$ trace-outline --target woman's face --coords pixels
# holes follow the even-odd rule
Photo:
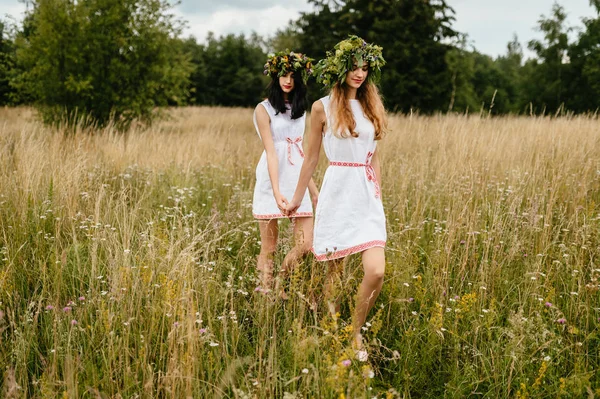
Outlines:
[[[367,78],[368,74],[368,64],[363,64],[362,67],[357,67],[359,66],[354,63],[353,70],[348,72],[346,76],[346,84],[353,88],[358,89]]]
[[[290,93],[294,88],[295,87],[294,82],[293,72],[290,72],[285,75],[280,77],[279,78],[279,84],[281,88],[284,93]]]

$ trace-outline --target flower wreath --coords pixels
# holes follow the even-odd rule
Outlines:
[[[268,59],[264,66],[264,74],[269,75],[274,78],[286,75],[290,72],[301,72],[303,82],[306,83],[313,70],[312,59],[301,53],[289,52],[288,50],[269,54]]]
[[[316,80],[328,88],[332,88],[336,82],[344,82],[346,78],[346,74],[353,69],[354,63],[361,67],[366,63],[369,68],[369,72],[367,80],[377,84],[381,75],[381,67],[387,63],[382,55],[382,47],[368,43],[358,36],[350,35],[348,39],[343,40],[336,45],[333,52],[327,50],[326,58],[319,61],[315,66]]]

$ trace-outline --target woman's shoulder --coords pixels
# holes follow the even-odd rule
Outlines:
[[[312,104],[311,112],[324,112],[327,107],[329,106],[330,98],[329,96],[325,96],[316,101]]]
[[[261,106],[265,107],[270,106],[270,104],[268,100],[269,99],[264,99],[258,103],[257,104],[255,108],[257,108]]]
[[[255,108],[255,112],[258,111],[266,111],[269,116],[273,113],[273,108],[268,99],[264,99],[264,100],[258,103]]]

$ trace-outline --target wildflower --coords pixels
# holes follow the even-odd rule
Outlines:
[[[214,342],[210,342],[209,345],[209,346],[214,347],[219,346],[219,343]]]
[[[83,296],[81,296],[77,299],[80,301],[85,301],[86,298]]]
[[[63,312],[69,312],[73,309],[71,307],[67,306],[63,308]]]
[[[410,297],[409,299],[408,297],[408,302],[413,302],[414,300],[414,298]]]
[[[52,310],[55,308],[51,305],[47,305],[45,309],[48,310]]]
[[[545,306],[549,308],[553,306],[552,303],[548,302],[547,303],[546,301]]]
[[[206,333],[207,331],[207,329],[205,328],[201,328],[200,330],[199,328],[199,333],[202,334]]]
[[[302,369],[302,371],[303,374],[308,374],[309,372],[310,371],[306,368]]]
[[[557,323],[562,324],[566,324],[566,319],[564,318],[559,318],[557,321]]]
[[[179,321],[178,323],[177,321],[173,323],[173,327],[177,328],[179,325]]]
[[[347,359],[346,359],[341,362],[343,366],[347,367],[351,365],[351,360]]]
[[[75,320],[71,320],[71,325],[75,326],[76,325],[79,323]]]

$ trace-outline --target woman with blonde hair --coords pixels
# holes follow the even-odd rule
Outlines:
[[[271,289],[273,277],[273,261],[278,239],[278,219],[289,217],[283,213],[296,186],[303,161],[304,154],[302,144],[305,127],[307,101],[306,96],[306,82],[312,71],[312,60],[303,54],[286,51],[270,54],[264,68],[264,73],[270,76],[271,80],[267,89],[268,98],[257,105],[254,115],[254,122],[256,130],[263,143],[264,149],[256,169],[256,183],[254,191],[252,209],[254,218],[259,221],[261,248],[256,267],[260,271],[261,291],[266,292]],[[303,256],[311,250],[312,242],[313,207],[305,186],[300,199],[298,212],[293,216],[294,230],[294,246],[284,258],[278,281],[282,281]],[[312,179],[308,185],[314,203],[316,203],[318,191]],[[281,295],[285,298],[285,293],[278,287]]]
[[[333,52],[328,52],[326,59],[320,61],[315,67],[316,79],[330,89],[330,94],[313,103],[311,114],[311,126],[305,158],[294,196],[286,208],[289,215],[297,211],[318,161],[321,143],[329,160],[329,166],[324,177],[317,206],[313,242],[313,251],[318,261],[330,261],[326,289],[331,313],[338,311],[337,298],[331,298],[333,287],[343,269],[343,257],[361,252],[364,276],[359,288],[353,319],[353,345],[359,360],[366,360],[367,354],[362,341],[361,328],[382,287],[385,265],[386,222],[381,197],[381,184],[380,164],[377,151],[377,142],[383,137],[386,127],[386,113],[376,85],[385,61],[382,56],[382,48],[368,43],[355,35],[335,45]]]

